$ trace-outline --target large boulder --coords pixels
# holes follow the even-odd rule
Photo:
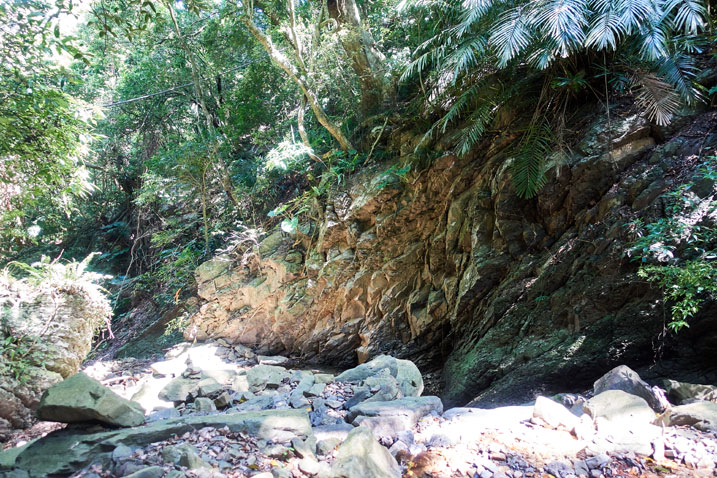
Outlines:
[[[543,396],[538,396],[533,409],[533,420],[543,423],[554,428],[563,428],[570,431],[579,423],[580,419],[561,404]]]
[[[717,387],[713,385],[695,384],[666,379],[661,383],[667,392],[668,398],[674,403],[681,405],[701,401],[708,401],[717,402]]]
[[[35,419],[34,412],[44,391],[51,386],[76,373],[90,349],[94,332],[112,315],[109,302],[100,288],[93,285],[87,276],[77,280],[49,277],[38,284],[17,280],[0,273],[0,341],[12,340],[13,345],[22,356],[22,363],[10,360],[5,354],[0,354],[0,441],[11,429],[29,427]],[[61,268],[61,264],[54,264],[53,268]]]
[[[407,397],[416,396],[420,396],[423,391],[424,385],[421,373],[414,363],[408,360],[397,359],[387,355],[381,355],[369,361],[353,368],[346,370],[334,378],[339,382],[355,382],[364,381],[372,377],[379,376],[386,373],[395,378],[403,395]]]
[[[116,394],[96,380],[89,377],[83,373],[78,373],[49,388],[43,395],[37,410],[38,417],[44,420],[66,423],[86,422],[95,421],[108,425],[129,427],[144,424],[144,411],[140,405],[125,399]]]
[[[625,365],[619,365],[608,372],[595,382],[593,388],[594,394],[597,395],[608,390],[621,390],[630,394],[638,396],[647,401],[654,411],[661,413],[670,406],[663,391],[658,387],[651,387],[644,381],[640,377],[636,372]]]
[[[609,390],[599,394],[587,401],[583,409],[595,420],[602,419],[615,423],[620,423],[624,426],[631,423],[640,424],[648,424],[652,422],[656,416],[654,412],[648,404],[643,398],[629,394],[620,390]]]
[[[684,425],[691,426],[700,430],[710,432],[717,432],[717,403],[702,401],[674,407],[666,411],[662,416],[658,418],[657,423],[666,426],[675,426]]]
[[[389,451],[377,442],[369,428],[359,427],[349,433],[346,439],[338,449],[332,468],[332,478],[401,478],[401,471],[399,465]]]
[[[443,410],[442,401],[437,397],[431,396],[423,397],[406,397],[390,401],[364,402],[351,408],[345,419],[357,426],[363,426],[372,430],[377,437],[394,437],[400,432],[411,428],[416,425],[419,419],[432,413],[439,415]]]

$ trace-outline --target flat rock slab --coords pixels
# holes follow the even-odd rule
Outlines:
[[[351,408],[346,419],[355,425],[369,428],[377,437],[396,437],[398,433],[411,428],[416,425],[419,419],[432,413],[439,414],[443,412],[443,406],[441,401],[438,397],[429,396],[425,397],[407,397],[390,401],[365,402]]]
[[[338,449],[331,471],[331,478],[401,478],[401,471],[399,465],[387,449],[378,443],[371,431],[363,427],[358,427],[349,433],[346,439]]]
[[[144,411],[139,404],[125,399],[116,394],[96,380],[91,378],[83,373],[78,373],[51,387],[44,392],[37,410],[37,416],[42,420],[66,423],[77,423],[94,421],[113,426],[136,426],[144,423]]]
[[[643,398],[630,394],[620,390],[607,390],[592,398],[584,405],[584,409],[592,418],[596,420],[600,418],[613,422],[650,424],[656,416],[653,410]]]
[[[242,431],[258,438],[280,442],[290,441],[293,437],[306,438],[312,434],[308,415],[305,411],[293,410],[267,410],[265,411],[221,414],[208,416],[191,416],[165,420],[140,427],[97,433],[75,433],[65,430],[54,432],[31,444],[19,454],[15,460],[15,467],[30,471],[31,476],[58,475],[68,475],[90,463],[108,464],[113,450],[120,444],[136,448],[167,439],[174,435],[179,435],[206,427],[221,428],[225,426],[235,432]]]

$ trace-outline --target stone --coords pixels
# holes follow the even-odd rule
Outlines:
[[[331,438],[336,438],[342,441],[344,441],[348,435],[354,428],[353,426],[344,422],[334,424],[319,426],[313,428],[313,436],[318,441],[325,440]]]
[[[320,455],[325,455],[329,454],[335,450],[342,442],[342,440],[338,438],[327,438],[317,442],[316,446],[317,454]]]
[[[191,378],[179,377],[169,382],[158,394],[159,399],[171,402],[184,402],[189,401],[198,391],[199,385],[199,380]]]
[[[218,410],[214,403],[214,401],[209,398],[203,397],[198,397],[194,402],[194,409],[198,412],[212,412]]]
[[[672,380],[664,380],[662,384],[666,391],[669,399],[674,403],[680,405],[691,403],[697,401],[717,401],[717,387],[710,385],[694,384]]]
[[[440,414],[443,410],[442,402],[438,397],[428,396],[424,397],[406,397],[396,400],[384,402],[364,402],[350,409],[345,419],[357,426],[369,427],[375,435],[381,437],[395,437],[397,433],[411,428],[418,423],[419,419],[431,413]]]
[[[332,478],[401,478],[401,470],[398,464],[389,451],[377,442],[370,430],[363,427],[358,427],[349,433],[346,439],[337,450],[335,459],[331,468]]]
[[[174,408],[174,402],[165,400],[159,398],[159,392],[173,379],[170,377],[163,377],[161,378],[152,378],[141,383],[139,390],[132,395],[131,401],[138,403],[145,410],[152,410],[160,408]]]
[[[706,432],[717,432],[717,403],[712,402],[702,401],[674,407],[668,410],[656,420],[656,424],[667,426],[676,426],[687,425]]]
[[[232,390],[238,393],[245,392],[249,392],[250,388],[246,374],[241,374],[234,377],[232,381],[231,386]]]
[[[165,471],[162,467],[158,466],[151,466],[124,476],[127,478],[162,478]]]
[[[228,406],[231,402],[231,398],[228,392],[222,392],[214,401],[215,407],[218,409],[222,409]]]
[[[146,417],[146,421],[149,422],[158,420],[162,420],[179,417],[181,415],[179,411],[175,408],[163,408],[150,412]]]
[[[310,403],[308,399],[304,396],[304,392],[297,389],[297,390],[292,391],[289,397],[289,404],[294,408],[300,409],[310,407]]]
[[[284,367],[269,365],[257,365],[247,371],[247,379],[250,390],[254,392],[266,389],[277,389],[281,384],[284,379],[288,379],[290,375]]]
[[[651,387],[639,377],[637,373],[625,365],[620,365],[610,371],[595,382],[593,388],[594,394],[598,395],[603,392],[609,390],[620,390],[642,398],[646,401],[654,411],[660,413],[670,406],[662,390],[658,387]]]
[[[412,361],[401,359],[396,360],[398,369],[395,377],[398,382],[404,396],[407,397],[420,396],[423,392],[424,388],[424,384],[422,376],[416,365]]]
[[[140,425],[145,422],[144,411],[140,405],[122,398],[96,380],[89,377],[83,373],[78,373],[46,390],[42,397],[37,410],[38,417],[43,420],[70,423],[96,421],[107,425],[128,427]]]
[[[608,390],[597,395],[589,400],[584,407],[585,411],[594,419],[600,418],[627,426],[631,423],[651,423],[655,418],[655,413],[645,400],[640,397],[629,394],[621,390]]]
[[[192,431],[206,427],[221,428],[225,427],[234,432],[243,432],[260,439],[281,443],[290,441],[294,437],[305,439],[313,435],[307,412],[295,410],[268,410],[259,412],[227,413],[204,416],[190,416],[160,421],[138,427],[95,433],[74,433],[70,430],[60,430],[49,434],[42,439],[32,443],[16,457],[15,466],[38,475],[69,475],[91,462],[107,465],[111,460],[111,453],[117,445],[124,444],[131,447],[141,447]],[[47,460],[46,456],[52,456],[54,460]]]
[[[310,446],[305,441],[295,437],[291,441],[291,445],[296,455],[301,458],[311,458],[315,456]]]
[[[548,398],[542,396],[538,396],[533,411],[533,418],[541,421],[553,428],[562,428],[568,430],[573,430],[575,426],[579,424],[579,418],[571,413],[569,410],[562,405]]]
[[[224,387],[213,378],[203,378],[198,383],[198,392],[199,396],[206,397],[210,397],[215,395],[222,391]]]
[[[301,471],[309,475],[313,476],[318,474],[319,469],[319,465],[318,461],[314,458],[307,457],[300,460],[298,466]]]
[[[307,397],[317,397],[321,396],[327,384],[323,383],[316,383],[306,391],[305,390],[304,395]]]
[[[281,366],[286,365],[291,361],[287,357],[281,356],[271,356],[257,355],[256,358],[258,363],[264,365],[274,365]]]
[[[334,376],[333,374],[323,373],[318,373],[320,374],[314,374],[313,376],[316,384],[317,383],[330,383],[334,381]]]
[[[112,452],[112,460],[118,461],[131,455],[133,452],[131,448],[123,444],[119,444]]]
[[[381,355],[368,362],[360,365],[352,369],[347,370],[338,375],[335,380],[339,382],[359,382],[378,375],[383,371],[395,379],[404,396],[418,396],[422,393],[424,385],[420,372],[414,364],[407,360],[402,360],[386,355]]]

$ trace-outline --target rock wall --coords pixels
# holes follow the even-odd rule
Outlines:
[[[41,395],[47,388],[76,373],[90,350],[95,331],[111,314],[109,302],[97,287],[71,280],[33,285],[0,275],[0,439],[9,429],[28,427],[34,420],[34,410],[39,403]],[[20,346],[14,349],[7,340],[12,340]]]
[[[508,148],[519,136],[509,131],[478,146],[464,159],[447,153],[422,171],[400,178],[385,164],[382,170],[364,170],[329,198],[320,221],[303,224],[296,236],[274,231],[253,248],[238,247],[201,265],[197,271],[198,293],[203,302],[187,334],[190,338],[222,337],[232,342],[261,346],[266,352],[297,354],[308,360],[345,367],[383,353],[444,365],[445,400],[450,404],[471,402],[485,405],[529,400],[537,393],[585,387],[619,362],[638,366],[653,362],[657,335],[663,330],[665,314],[658,292],[636,276],[637,267],[624,253],[631,234],[627,225],[636,218],[663,215],[663,193],[681,181],[700,156],[717,144],[714,113],[682,120],[682,132],[658,130],[638,115],[626,113],[610,121],[600,115],[581,128],[581,139],[565,153],[555,153],[549,160],[548,183],[534,200],[517,198],[512,185]],[[677,361],[679,366],[700,355],[708,365],[715,357],[712,304],[682,339],[690,342],[690,356]],[[413,137],[394,134],[393,145],[406,161]],[[715,193],[712,183],[706,196]]]

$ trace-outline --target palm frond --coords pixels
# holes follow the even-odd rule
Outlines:
[[[668,35],[666,26],[663,22],[658,22],[647,20],[641,29],[641,38],[640,54],[644,59],[651,60],[656,60],[668,54]]]
[[[553,134],[549,125],[546,121],[540,120],[532,123],[524,135],[514,157],[511,167],[514,185],[518,196],[528,199],[534,197],[545,184],[546,178],[544,167],[546,160],[552,152]]]
[[[706,9],[702,2],[695,0],[682,0],[679,5],[679,7],[674,19],[676,28],[684,31],[685,33],[692,34],[696,33],[705,26],[705,19]]]
[[[492,30],[489,37],[489,44],[496,49],[498,56],[498,67],[505,67],[507,63],[528,46],[531,40],[532,34],[529,25],[529,19],[522,7],[515,7],[503,13]]]
[[[598,14],[591,24],[585,42],[586,47],[594,47],[601,50],[609,47],[615,49],[621,36],[625,33],[625,28],[621,21],[621,17],[616,5],[610,0],[596,0],[595,5]]]
[[[445,63],[447,67],[452,67],[454,76],[453,81],[455,84],[456,79],[463,73],[467,72],[478,63],[479,59],[485,53],[486,39],[480,36],[476,36],[460,44],[446,59]]]
[[[467,154],[470,150],[480,139],[484,133],[488,125],[493,118],[493,114],[495,105],[492,101],[484,101],[474,110],[468,118],[469,126],[463,129],[457,147],[460,156]]]
[[[460,21],[454,28],[455,34],[459,37],[463,36],[466,32],[470,30],[472,26],[480,20],[489,12],[491,8],[498,4],[502,3],[501,1],[487,0],[463,0],[462,4],[463,12],[460,17]]]
[[[673,116],[679,109],[681,105],[680,97],[677,93],[672,85],[661,78],[657,74],[650,72],[636,72],[632,82],[638,86],[638,90],[636,98],[636,103],[646,114],[649,119],[662,126],[669,124]]]
[[[655,2],[647,0],[619,0],[617,7],[617,10],[621,12],[620,20],[628,34],[631,33],[633,28],[638,28],[648,19],[654,17],[655,11]]]
[[[537,27],[547,36],[553,40],[560,55],[566,57],[582,45],[585,38],[584,28],[587,24],[587,0],[551,0],[541,7],[536,16]]]
[[[657,74],[667,82],[671,84],[683,100],[688,104],[693,104],[702,98],[700,90],[695,86],[694,81],[697,69],[692,58],[684,54],[677,53],[662,58],[658,67]]]

